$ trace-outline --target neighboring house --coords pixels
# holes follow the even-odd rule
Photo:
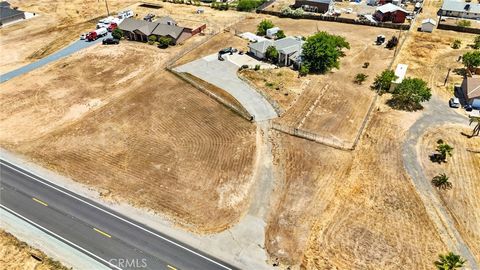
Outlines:
[[[263,59],[267,56],[265,56],[268,46],[274,46],[277,50],[279,54],[278,63],[281,66],[287,66],[294,65],[299,66],[301,63],[301,59],[302,47],[304,42],[301,38],[293,37],[288,37],[274,41],[270,40],[265,40],[249,44],[249,50],[251,54],[258,58]]]
[[[333,10],[334,2],[333,0],[295,0],[295,2],[293,6],[295,8],[302,8],[307,11],[311,11],[321,13],[325,13],[325,12]]]
[[[376,11],[373,16],[377,21],[384,22],[390,21],[394,23],[404,23],[407,15],[408,15],[408,11],[405,10],[398,6],[391,3],[387,3],[387,4],[377,7]]]
[[[475,1],[467,2],[460,0],[444,0],[443,4],[439,12],[441,16],[456,17],[460,18],[473,19],[480,19],[480,4]]]
[[[10,5],[7,1],[3,1],[1,2],[0,3],[0,26],[12,22],[25,19],[25,15],[24,12],[17,9],[12,9]]]
[[[398,85],[403,82],[404,79],[406,75],[408,67],[408,65],[404,64],[398,64],[396,68],[395,73],[396,78],[393,82],[392,80],[391,89],[391,91]]]
[[[433,32],[433,29],[436,27],[437,23],[436,21],[430,18],[422,20],[421,27],[421,31],[424,32]]]
[[[461,89],[464,96],[464,101],[471,104],[472,103],[476,100],[480,100],[480,76],[475,76],[469,77],[471,76],[465,76],[462,82]]]
[[[205,29],[207,25],[203,25],[195,29],[177,26],[175,21],[169,17],[165,17],[161,18],[154,22],[150,22],[143,20],[139,20],[131,18],[128,18],[122,21],[118,27],[120,29],[124,32],[125,37],[130,40],[138,41],[147,42],[150,35],[156,35],[158,40],[161,37],[170,37],[175,45],[182,42],[194,35],[199,33]]]

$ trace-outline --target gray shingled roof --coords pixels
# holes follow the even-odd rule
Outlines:
[[[127,18],[118,26],[122,30],[132,32],[137,30],[148,36],[152,34],[162,36],[170,36],[176,39],[181,35],[185,28],[174,25],[163,24],[156,22],[148,22],[143,20],[139,20],[131,18]]]
[[[325,4],[329,4],[334,0],[305,0],[309,2],[320,3]]]
[[[265,53],[268,47],[274,45],[274,42],[270,40],[263,40],[263,41],[252,43],[249,44],[249,47],[254,50],[258,51],[262,53]]]
[[[443,4],[441,9],[445,11],[454,11],[458,12],[475,13],[480,13],[480,4],[472,1],[469,3],[464,2],[466,1],[452,0],[444,0]],[[467,4],[469,8],[467,10]]]
[[[147,22],[143,20],[139,20],[131,18],[126,18],[120,23],[119,28],[122,30],[131,32],[137,29],[138,29],[148,23],[149,22]]]
[[[174,19],[169,16],[162,16],[164,17],[160,17],[160,18],[154,21],[157,23],[164,24],[168,24],[168,22],[171,22],[176,25],[177,23]]]
[[[176,25],[157,24],[156,28],[153,30],[152,34],[162,36],[170,36],[176,39],[179,37],[184,30],[186,28],[175,26]]]
[[[9,7],[0,7],[0,20],[2,20],[19,15],[23,15],[24,17],[24,12],[19,10],[12,9]]]

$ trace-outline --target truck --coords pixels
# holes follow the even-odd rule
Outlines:
[[[86,39],[89,41],[93,41],[99,38],[100,37],[107,35],[108,32],[107,28],[103,27],[102,28],[96,29],[97,30],[91,32],[87,34]]]
[[[104,28],[102,27],[107,27],[116,19],[112,16],[110,16],[105,18],[104,18],[100,20],[99,21],[96,26],[97,29]]]
[[[114,22],[112,22],[107,28],[108,32],[111,32],[117,28],[118,28],[118,24]]]
[[[133,11],[131,10],[124,10],[126,11],[122,11],[118,13],[117,18],[122,19],[122,20],[128,18],[133,17],[134,15]]]

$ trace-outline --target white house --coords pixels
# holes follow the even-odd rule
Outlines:
[[[436,27],[437,23],[436,21],[430,18],[422,20],[421,27],[421,31],[424,32],[433,32],[433,29]]]
[[[300,65],[301,61],[302,45],[303,47],[304,42],[301,38],[297,37],[287,37],[273,41],[271,40],[266,40],[249,44],[249,53],[260,59],[265,59],[266,55],[267,48],[270,46],[274,46],[277,50],[279,54],[278,60],[278,64],[282,66],[289,66],[293,64],[296,65]]]
[[[441,17],[442,16],[455,17],[459,18],[472,19],[480,19],[480,4],[476,1],[466,2],[463,0],[444,0],[443,4],[440,10]]]

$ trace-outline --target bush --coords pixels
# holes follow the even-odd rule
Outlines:
[[[356,75],[354,81],[357,84],[361,85],[368,77],[369,76],[363,73],[359,73],[357,74]]]
[[[279,30],[276,34],[276,38],[279,39],[285,38],[286,36],[283,30]]]
[[[379,95],[389,92],[391,87],[392,81],[394,81],[397,77],[394,72],[393,70],[387,70],[384,70],[381,74],[377,75],[371,87],[374,91],[375,89]]]
[[[302,65],[301,66],[299,70],[299,75],[301,76],[305,76],[310,72],[309,67],[308,65],[304,64]]]
[[[148,36],[148,41],[149,39],[148,43],[151,45],[152,45],[157,41],[157,37],[155,35],[152,35]]]
[[[480,51],[479,51],[475,50],[477,51],[466,52],[462,57],[462,61],[466,68],[467,67],[469,69],[473,69],[479,67],[480,65]]]
[[[240,11],[251,11],[255,9],[261,5],[266,1],[264,0],[239,0],[238,4],[237,5],[237,10]]]
[[[386,48],[391,49],[395,48],[398,44],[399,41],[397,37],[396,36],[392,36],[392,37],[387,43]]]
[[[260,70],[260,66],[258,63],[256,66],[255,64],[254,70],[256,71]]]
[[[124,35],[123,31],[117,28],[113,30],[112,33],[112,37],[116,39],[121,39]]]
[[[286,7],[281,10],[282,15],[286,16],[287,17],[293,17],[297,18],[302,16],[304,14],[304,10],[302,8],[292,9],[290,7]]]
[[[274,27],[274,25],[272,21],[265,19],[258,24],[257,29],[257,35],[262,36],[264,36],[266,34],[266,30],[267,30]]]
[[[312,72],[324,73],[334,68],[339,68],[339,58],[345,55],[342,50],[345,48],[350,49],[350,44],[346,41],[344,37],[330,34],[326,32],[317,32],[315,35],[308,37],[303,46],[302,58],[304,64],[308,65],[309,71]]]
[[[460,20],[457,22],[457,26],[462,27],[469,27],[471,26],[471,22],[467,20]]]
[[[475,49],[480,49],[480,36],[476,36],[474,40],[474,44],[471,46]]]
[[[461,45],[461,41],[457,39],[452,43],[452,48],[455,49],[459,49]]]
[[[172,41],[174,41],[170,38],[168,37],[160,37],[158,41],[159,43],[159,48],[168,48],[168,46],[172,45]]]
[[[279,54],[277,50],[274,46],[269,46],[266,51],[266,55],[265,53],[266,58],[272,62],[273,63],[277,63]]]

